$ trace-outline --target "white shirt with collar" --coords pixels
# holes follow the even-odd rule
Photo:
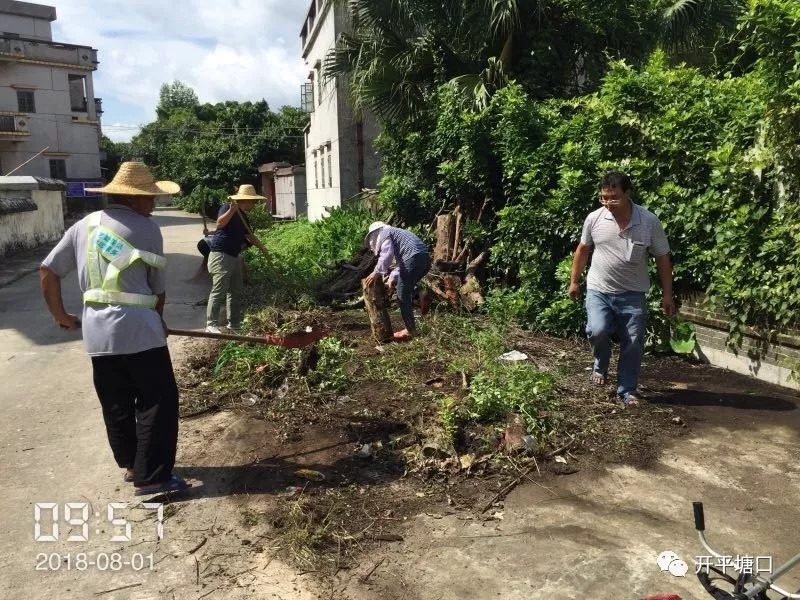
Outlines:
[[[670,253],[669,243],[658,217],[639,205],[632,203],[632,211],[630,223],[622,230],[607,207],[602,207],[588,215],[584,223],[581,239],[582,244],[593,247],[593,251],[587,281],[587,289],[607,293],[648,292],[650,285],[648,266],[648,254],[657,257]]]

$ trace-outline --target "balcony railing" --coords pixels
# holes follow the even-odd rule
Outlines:
[[[26,116],[22,116],[0,115],[0,133],[5,134],[17,134],[21,136],[30,136]]]
[[[0,35],[0,53],[13,56],[10,60],[32,60],[71,65],[94,71],[97,67],[97,51],[90,47],[65,44],[49,41],[24,38],[8,37]],[[4,56],[4,61],[9,59]]]
[[[16,121],[15,117],[9,116],[0,116],[0,132],[8,133],[16,131]]]

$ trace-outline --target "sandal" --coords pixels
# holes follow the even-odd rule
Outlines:
[[[625,406],[639,406],[642,402],[641,398],[634,393],[629,392],[622,395],[621,398],[622,401]]]
[[[591,373],[590,379],[591,383],[600,386],[607,385],[608,381],[607,375],[595,370]]]
[[[146,496],[162,494],[172,492],[181,492],[191,487],[191,484],[180,478],[172,474],[171,478],[163,482],[159,486],[139,488],[135,491],[135,496]]]
[[[405,329],[394,333],[393,336],[394,341],[398,342],[405,341],[410,341],[413,337],[411,333]]]
[[[134,480],[134,476],[125,473],[123,477],[123,482],[128,483],[132,483]]]

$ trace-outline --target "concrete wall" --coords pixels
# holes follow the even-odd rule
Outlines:
[[[97,116],[93,100],[87,103],[87,112],[75,112],[71,110],[68,75],[81,75],[87,77],[87,90],[92,92],[91,72],[11,62],[0,62],[0,112],[18,112],[17,88],[11,86],[28,86],[33,91],[36,112],[27,115],[30,136],[18,140],[0,140],[0,172],[5,173],[29,159],[48,146],[51,156],[42,155],[15,173],[15,175],[29,175],[50,178],[49,159],[65,159],[68,180],[101,180],[99,143],[100,125],[95,121]]]
[[[23,37],[27,37],[47,41],[52,40],[51,22],[46,19],[35,18],[31,16],[0,13],[0,34],[5,33],[15,33]]]
[[[727,315],[704,306],[702,296],[698,295],[683,299],[680,316],[695,323],[697,335],[697,356],[708,363],[772,383],[795,389],[800,390],[800,383],[792,378],[792,368],[800,368],[800,330],[786,331],[770,342],[751,329],[744,337],[741,347],[731,348],[727,345],[729,321]]]
[[[48,190],[12,190],[0,189],[0,200],[6,198],[21,198],[32,199],[38,210],[11,214],[0,215],[0,256],[4,256],[11,252],[34,248],[43,244],[58,241],[64,232],[64,220],[62,206],[64,192]]]
[[[345,85],[340,81],[324,81],[322,88],[322,98],[320,103],[317,63],[324,63],[325,57],[334,46],[337,35],[347,29],[346,16],[342,9],[335,9],[326,1],[323,8],[318,10],[314,29],[308,36],[309,42],[305,49],[305,59],[315,85],[314,98],[315,110],[311,115],[306,144],[306,171],[308,216],[311,221],[323,218],[331,208],[341,207],[342,201],[360,192],[359,177],[358,122],[347,102]],[[372,142],[377,134],[377,126],[373,117],[366,115],[363,130],[363,161],[364,187],[375,187],[380,176],[379,158],[373,149]]]
[[[320,80],[316,63],[324,64],[325,57],[334,46],[337,33],[333,7],[328,2],[322,11],[317,14],[313,39],[308,48],[308,53],[305,58],[309,73],[313,73],[315,110],[310,116],[310,123],[306,144],[306,170],[308,218],[313,221],[324,217],[327,213],[327,209],[341,205],[339,166],[339,143],[338,116],[339,106],[336,82]],[[333,176],[329,183],[328,170],[328,153],[330,153]],[[325,170],[325,179],[322,178],[323,165]],[[320,90],[322,98],[320,103]]]

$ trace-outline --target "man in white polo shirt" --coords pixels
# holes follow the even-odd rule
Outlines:
[[[589,215],[584,223],[581,239],[573,259],[569,296],[577,302],[580,297],[580,279],[591,254],[592,258],[587,281],[587,294],[586,298],[587,324],[586,331],[593,350],[594,364],[591,377],[593,384],[606,385],[611,354],[610,335],[617,332],[620,342],[620,352],[617,373],[617,394],[626,405],[638,405],[637,387],[643,353],[647,320],[646,294],[650,287],[648,268],[648,254],[654,256],[662,289],[662,308],[667,317],[673,315],[675,308],[672,292],[672,269],[669,244],[661,224],[654,214],[631,201],[631,180],[626,174],[615,171],[607,173],[601,182],[600,201],[603,206]]]

